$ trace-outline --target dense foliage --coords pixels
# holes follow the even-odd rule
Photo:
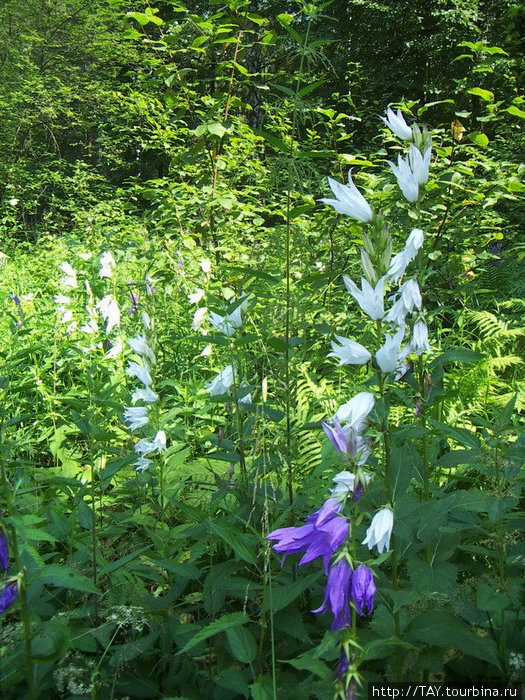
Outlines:
[[[512,682],[525,680],[523,488],[525,383],[525,310],[523,6],[509,0],[340,1],[318,5],[300,0],[158,0],[5,0],[0,9],[0,300],[1,306],[0,673],[3,698],[331,698],[364,697],[370,681]],[[386,313],[404,292],[411,304],[405,310],[409,346],[401,368],[387,365],[397,326]],[[429,173],[409,196],[388,164],[408,154],[410,166],[428,156]],[[385,312],[370,315],[351,285],[360,277],[386,286]],[[352,213],[336,211],[325,176],[347,183],[349,169],[361,195],[352,194]],[[341,438],[334,416],[357,396],[368,405]],[[388,105],[401,110],[407,131],[382,119]],[[325,528],[343,528],[344,540],[328,547]],[[405,250],[405,266],[397,277],[391,267]]]

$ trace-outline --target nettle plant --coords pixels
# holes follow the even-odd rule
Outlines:
[[[450,450],[449,439],[453,446],[480,447],[476,433],[439,422],[445,396],[443,365],[449,361],[475,361],[475,354],[463,349],[435,355],[436,343],[429,341],[428,324],[433,316],[424,309],[422,293],[432,262],[426,255],[421,211],[432,153],[432,139],[426,128],[408,126],[401,111],[388,110],[384,123],[400,140],[408,144],[408,152],[389,164],[405,200],[414,208],[410,215],[417,224],[407,237],[403,248],[395,254],[390,228],[382,212],[374,210],[354,184],[350,173],[348,186],[327,178],[335,198],[321,199],[339,213],[365,223],[361,261],[363,273],[360,286],[346,276],[343,283],[373,327],[374,346],[365,346],[351,338],[336,334],[329,357],[339,359],[339,365],[366,365],[369,371],[365,389],[343,404],[322,426],[342,465],[328,499],[302,526],[278,528],[267,536],[284,561],[288,555],[302,553],[299,566],[321,558],[326,579],[324,600],[314,613],[330,613],[340,656],[335,670],[337,698],[349,698],[367,690],[365,681],[382,680],[509,678],[510,647],[520,639],[519,584],[511,578],[509,545],[516,541],[512,516],[521,487],[503,482],[516,472],[497,461],[493,478],[497,495],[508,489],[514,494],[497,515],[490,515],[489,495],[476,490],[476,480],[470,479],[470,490],[462,490],[461,476],[453,469],[446,476],[438,458],[461,454],[453,464],[473,463],[464,449]],[[473,563],[463,556],[479,528],[499,541],[499,565],[494,563],[495,551],[478,550],[485,569],[482,578],[500,601],[497,611],[484,601],[475,620],[465,601],[465,587],[477,587],[468,572]],[[312,656],[331,658],[324,642]],[[500,449],[506,448],[501,429],[497,438]],[[509,423],[512,406],[508,406],[505,426]]]

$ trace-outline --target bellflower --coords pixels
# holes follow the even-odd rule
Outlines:
[[[153,403],[157,401],[158,397],[156,393],[151,390],[151,388],[146,386],[145,388],[136,389],[132,396],[132,403],[136,403],[136,402],[141,400],[147,403]]]
[[[431,147],[427,148],[423,155],[418,148],[412,144],[411,144],[409,152],[409,159],[411,170],[419,185],[421,186],[426,184],[428,180],[431,154]]]
[[[391,336],[389,334],[385,334],[385,344],[376,353],[375,357],[378,365],[382,372],[386,374],[393,372],[397,368],[398,357],[402,340],[404,335],[404,329],[402,326],[395,335]]]
[[[346,458],[349,451],[349,447],[347,443],[347,437],[344,432],[338,419],[335,417],[329,422],[322,422],[323,429],[332,446],[334,447],[341,457]]]
[[[192,304],[198,304],[201,299],[205,296],[205,294],[204,290],[200,288],[196,288],[194,292],[188,295],[188,299],[191,305]]]
[[[431,350],[428,339],[428,329],[426,324],[423,320],[419,320],[414,324],[412,341],[410,343],[412,351],[416,353],[419,357],[424,352],[431,352]]]
[[[382,120],[391,131],[402,140],[410,140],[412,137],[412,129],[407,125],[403,115],[400,109],[397,110],[397,116],[390,107],[387,110],[387,117],[381,117]]]
[[[201,260],[200,265],[202,271],[205,275],[209,275],[212,266],[210,260],[206,258],[206,259]]]
[[[3,529],[0,528],[0,567],[5,571],[7,571],[8,567],[9,552],[7,538]]]
[[[155,357],[151,348],[150,348],[144,335],[136,335],[134,338],[128,339],[127,343],[128,343],[132,350],[143,358],[146,358],[151,364],[155,364]]]
[[[351,585],[351,595],[354,601],[357,613],[361,616],[365,615],[364,611],[365,605],[369,615],[373,610],[374,599],[376,591],[372,571],[365,565],[360,565],[354,570]]]
[[[194,331],[198,331],[201,326],[208,311],[207,307],[199,307],[195,312],[193,318],[192,327]]]
[[[339,359],[339,366],[347,364],[363,365],[371,359],[371,355],[365,347],[358,343],[350,339],[341,336],[335,335],[336,340],[341,344],[339,345],[332,341],[331,344],[333,351],[326,356]]]
[[[143,438],[137,442],[134,446],[134,453],[142,455],[140,456],[145,456],[151,453],[156,449],[153,443],[146,438]]]
[[[323,560],[324,570],[328,574],[328,566],[332,555],[338,549],[348,536],[349,526],[347,520],[339,515],[344,503],[336,498],[330,498],[325,503],[323,507],[307,518],[306,525],[299,527],[289,527],[276,530],[268,535],[266,539],[278,541],[272,548],[277,552],[283,554],[282,563],[288,555],[304,552],[299,565],[307,563],[321,556]]]
[[[388,552],[390,547],[390,542],[393,526],[393,512],[388,508],[382,508],[373,518],[370,526],[367,530],[365,540],[361,543],[368,546],[370,551],[375,545],[379,554],[381,554],[385,548]]]
[[[343,275],[343,280],[348,292],[352,295],[359,305],[362,310],[373,320],[381,320],[384,315],[384,284],[385,278],[383,277],[379,280],[374,289],[367,280],[361,277],[361,291],[357,286],[349,277]]]
[[[133,431],[146,425],[149,423],[148,408],[147,406],[143,407],[125,407],[124,419],[127,423],[131,431]]]
[[[5,583],[0,596],[0,614],[4,612],[12,603],[18,595],[18,585],[17,580],[9,580]]]
[[[226,394],[232,385],[234,380],[234,370],[233,365],[228,365],[225,369],[220,372],[212,381],[207,384],[205,390],[211,394],[212,396]]]
[[[135,377],[147,387],[150,387],[152,383],[152,379],[150,374],[149,369],[146,363],[142,366],[135,362],[128,362],[128,366],[126,370],[126,374]]]
[[[96,307],[100,312],[104,320],[107,321],[106,328],[106,333],[109,334],[114,327],[118,327],[120,323],[120,311],[116,300],[110,295],[106,295],[96,303]]]
[[[351,170],[349,170],[348,175],[349,186],[343,185],[328,176],[328,182],[336,199],[326,198],[322,198],[318,200],[331,206],[339,213],[347,215],[360,221],[365,223],[371,220],[373,215],[371,208],[364,197],[359,191],[353,182],[351,175]]]
[[[76,272],[72,266],[67,262],[63,262],[59,267],[60,270],[65,273],[64,277],[60,278],[60,282],[63,287],[72,288],[77,288],[78,286],[76,275]]]
[[[209,318],[210,324],[223,334],[230,337],[234,335],[236,329],[240,327],[242,323],[241,312],[240,306],[238,307],[229,315],[221,316],[211,311],[209,313]]]
[[[332,631],[351,625],[351,619],[349,605],[353,570],[347,560],[343,558],[338,561],[330,567],[328,574],[323,603],[321,606],[311,612],[318,613],[325,613],[329,607],[334,616],[334,619],[331,626]]]
[[[412,312],[414,307],[421,311],[422,303],[422,299],[418,284],[415,279],[408,279],[399,289],[403,303],[408,312]]]
[[[334,417],[331,421],[323,422],[322,427],[327,437],[342,459],[350,459],[355,462],[360,466],[365,463],[371,453],[371,447],[369,441],[363,438],[352,426],[348,424],[342,427],[337,417]]]
[[[142,472],[149,468],[149,467],[153,462],[152,460],[142,456],[137,459],[134,463],[136,472],[137,471],[141,471]]]
[[[356,488],[356,474],[346,471],[339,472],[332,480],[335,484],[335,486],[331,491],[332,496],[337,497],[349,494],[354,494],[354,500],[358,500],[361,495],[362,489],[361,478],[368,485],[371,480],[371,476],[363,470],[360,470],[360,479],[359,479]]]
[[[114,258],[110,252],[106,251],[102,255],[100,259],[100,265],[99,278],[112,278],[112,269],[116,264]]]
[[[334,418],[346,423],[357,432],[360,433],[364,427],[366,418],[375,405],[375,399],[373,394],[369,392],[360,392],[349,401],[339,407],[335,414]]]
[[[422,245],[424,240],[424,235],[422,229],[413,229],[406,242],[404,249],[393,257],[388,271],[386,276],[396,283],[404,273],[409,263],[414,259]]]
[[[398,155],[398,163],[397,167],[393,162],[387,160],[387,162],[390,166],[396,177],[400,188],[404,196],[409,202],[413,202],[417,201],[419,194],[419,183],[417,178],[412,171],[409,162],[409,156],[405,159],[400,155]]]
[[[112,346],[110,350],[104,355],[108,358],[114,358],[118,356],[122,351],[123,350],[123,346],[122,342],[119,338]]]
[[[163,451],[167,451],[166,442],[166,435],[164,431],[160,429],[156,434],[153,440],[153,447],[157,450],[159,454]]]

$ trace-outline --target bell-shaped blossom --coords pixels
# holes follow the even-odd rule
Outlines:
[[[353,182],[351,175],[351,170],[349,170],[348,175],[349,186],[343,185],[330,177],[328,177],[329,184],[336,199],[326,198],[322,198],[319,200],[333,207],[339,213],[347,215],[360,221],[365,223],[371,220],[373,215],[371,208],[364,197],[359,191]]]
[[[212,348],[211,344],[209,344],[205,346],[199,355],[200,356],[207,357],[205,356],[210,356],[212,352]]]
[[[96,315],[95,309],[88,305],[85,307],[88,313],[89,317],[88,322],[81,327],[80,330],[88,335],[92,335],[98,333],[99,328]]]
[[[76,272],[72,266],[67,262],[63,262],[59,267],[60,270],[65,273],[64,277],[60,278],[60,282],[63,287],[70,288],[77,288],[78,284],[76,276]]]
[[[376,588],[374,583],[372,571],[365,565],[360,565],[354,570],[351,585],[351,597],[353,598],[356,610],[359,615],[363,617],[365,606],[369,614],[373,611],[375,592],[376,594]]]
[[[357,286],[349,277],[343,275],[343,280],[348,292],[352,295],[359,305],[362,310],[373,320],[381,320],[384,315],[384,284],[385,278],[383,277],[379,280],[374,289],[367,280],[361,277],[361,291]]]
[[[385,334],[385,343],[376,353],[375,357],[378,365],[382,372],[386,374],[393,372],[397,366],[401,343],[404,335],[404,328],[402,327],[392,336]]]
[[[212,381],[207,384],[205,390],[213,396],[226,394],[232,385],[234,380],[234,370],[233,365],[228,365],[225,369],[220,372]]]
[[[114,327],[118,327],[120,323],[120,311],[116,301],[111,295],[107,295],[97,302],[96,307],[100,312],[103,319],[107,322],[106,327],[106,333],[109,334]]]
[[[369,392],[360,392],[349,401],[339,407],[334,416],[338,421],[346,423],[357,432],[360,433],[364,427],[366,418],[373,408],[375,403],[375,399],[373,394]]]
[[[414,259],[424,240],[424,235],[422,229],[413,229],[406,242],[404,249],[393,257],[386,276],[396,283],[404,273],[409,263]]]
[[[212,267],[211,261],[206,258],[200,261],[200,266],[202,271],[205,275],[209,275],[210,272]]]
[[[209,318],[210,324],[223,334],[230,337],[234,335],[236,329],[240,327],[242,323],[241,312],[240,306],[238,307],[229,315],[221,316],[211,311],[209,313]]]
[[[131,431],[133,431],[146,425],[149,423],[148,406],[140,407],[125,407],[124,419]]]
[[[1,593],[0,594],[0,614],[4,612],[12,603],[18,595],[18,583],[16,579],[12,580],[8,580],[4,585]]]
[[[350,565],[346,559],[342,558],[330,567],[327,578],[323,602],[321,606],[311,612],[318,613],[325,613],[328,609],[333,613],[334,617],[331,627],[332,630],[340,629],[351,624],[351,616],[349,606],[353,571]]]
[[[159,454],[167,449],[166,444],[166,435],[163,430],[159,430],[156,434],[153,440],[153,448],[159,452]]]
[[[371,355],[365,347],[354,341],[345,337],[335,335],[336,340],[341,344],[339,345],[332,341],[331,344],[333,351],[326,356],[339,359],[339,366],[347,364],[363,365],[371,359]]]
[[[143,438],[137,442],[134,446],[134,450],[136,454],[141,454],[139,455],[145,456],[155,451],[155,446],[152,441],[148,440],[147,438]]]
[[[409,159],[411,170],[419,185],[421,186],[426,184],[428,180],[431,154],[431,148],[427,149],[424,154],[415,146],[412,144],[409,151]]]
[[[156,393],[152,391],[150,387],[146,386],[145,388],[140,388],[135,390],[132,396],[132,403],[136,403],[139,401],[143,401],[147,403],[153,403],[157,401],[158,397]]]
[[[408,279],[399,289],[403,303],[409,313],[415,308],[421,311],[422,305],[422,298],[418,284],[415,279]]]
[[[200,288],[196,288],[194,292],[189,294],[188,297],[190,304],[198,304],[200,301],[205,295],[205,294],[204,290]]]
[[[7,571],[8,567],[9,552],[7,538],[3,529],[0,527],[0,567],[5,571]]]
[[[144,335],[136,335],[134,338],[128,339],[127,343],[135,353],[148,360],[151,364],[155,364],[155,357],[153,352],[149,346],[146,339]]]
[[[70,303],[71,302],[71,298],[67,296],[60,294],[56,294],[54,298],[54,302],[60,307],[62,307]]]
[[[428,329],[426,323],[419,319],[414,325],[413,332],[413,336],[410,344],[411,346],[411,350],[419,356],[425,352],[431,352],[431,350],[428,339]]]
[[[398,154],[398,163],[397,167],[392,161],[387,161],[397,179],[400,188],[404,196],[409,202],[413,202],[417,201],[419,194],[419,183],[417,178],[412,171],[409,161],[409,156],[405,158]]]
[[[114,259],[112,255],[109,251],[105,251],[102,255],[100,259],[100,265],[99,278],[112,278],[112,269],[116,264]]]
[[[402,140],[410,140],[412,137],[412,129],[408,126],[400,109],[398,109],[396,115],[390,107],[387,110],[387,117],[381,117],[381,118],[389,129]]]
[[[268,535],[266,539],[278,541],[272,548],[277,552],[283,554],[282,563],[288,555],[305,552],[298,565],[303,565],[319,557],[323,558],[324,571],[328,574],[328,565],[333,554],[347,538],[349,529],[348,521],[339,514],[343,506],[343,502],[336,498],[330,498],[324,503],[323,507],[307,518],[305,526],[282,528],[274,531]]]
[[[207,307],[199,307],[195,312],[193,318],[192,327],[194,331],[198,331],[202,325],[205,317],[208,311]]]
[[[380,555],[386,547],[387,552],[390,547],[390,542],[393,526],[393,512],[388,508],[382,508],[373,518],[370,526],[367,530],[365,540],[361,543],[368,546],[370,551],[375,545]]]
[[[105,357],[108,358],[114,358],[118,356],[122,351],[123,350],[123,346],[122,342],[119,338],[111,347],[109,351],[106,353]]]
[[[336,497],[340,497],[345,495],[354,494],[354,500],[358,500],[361,495],[363,485],[368,485],[371,480],[371,475],[362,469],[357,471],[359,472],[358,476],[355,474],[346,470],[338,473],[332,480],[335,484],[334,488],[331,491],[332,496]]]
[[[153,462],[152,460],[147,458],[143,456],[141,456],[134,462],[135,468],[136,471],[140,471],[142,472],[149,468],[149,467]]]
[[[149,371],[147,364],[143,366],[135,362],[128,362],[128,365],[126,369],[127,374],[136,378],[141,382],[147,387],[150,387],[152,383],[152,378]]]

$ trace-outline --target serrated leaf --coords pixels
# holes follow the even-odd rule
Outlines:
[[[151,545],[148,545],[137,550],[109,564],[104,567],[103,572],[105,575],[112,573],[123,566],[136,558],[141,554],[151,548]]]
[[[211,530],[230,546],[239,557],[251,564],[255,564],[256,560],[254,554],[245,540],[247,534],[239,532],[238,528],[217,523],[213,521],[209,521],[208,524]]]
[[[320,659],[315,657],[312,652],[308,652],[294,659],[281,659],[281,663],[287,663],[298,670],[311,672],[326,681],[329,681],[332,677],[332,672],[326,664]]]
[[[243,625],[247,620],[246,616],[242,611],[225,615],[220,618],[215,620],[195,634],[190,640],[177,654],[185,653],[203,641],[213,637],[218,634],[232,628]]]
[[[37,580],[41,582],[50,584],[57,587],[82,591],[89,593],[100,594],[100,592],[89,578],[69,566],[57,564],[49,564],[37,572],[33,580]]]
[[[256,642],[252,634],[245,626],[231,628],[226,631],[227,640],[233,655],[237,660],[243,663],[251,663],[255,658],[257,654],[257,647]]]

